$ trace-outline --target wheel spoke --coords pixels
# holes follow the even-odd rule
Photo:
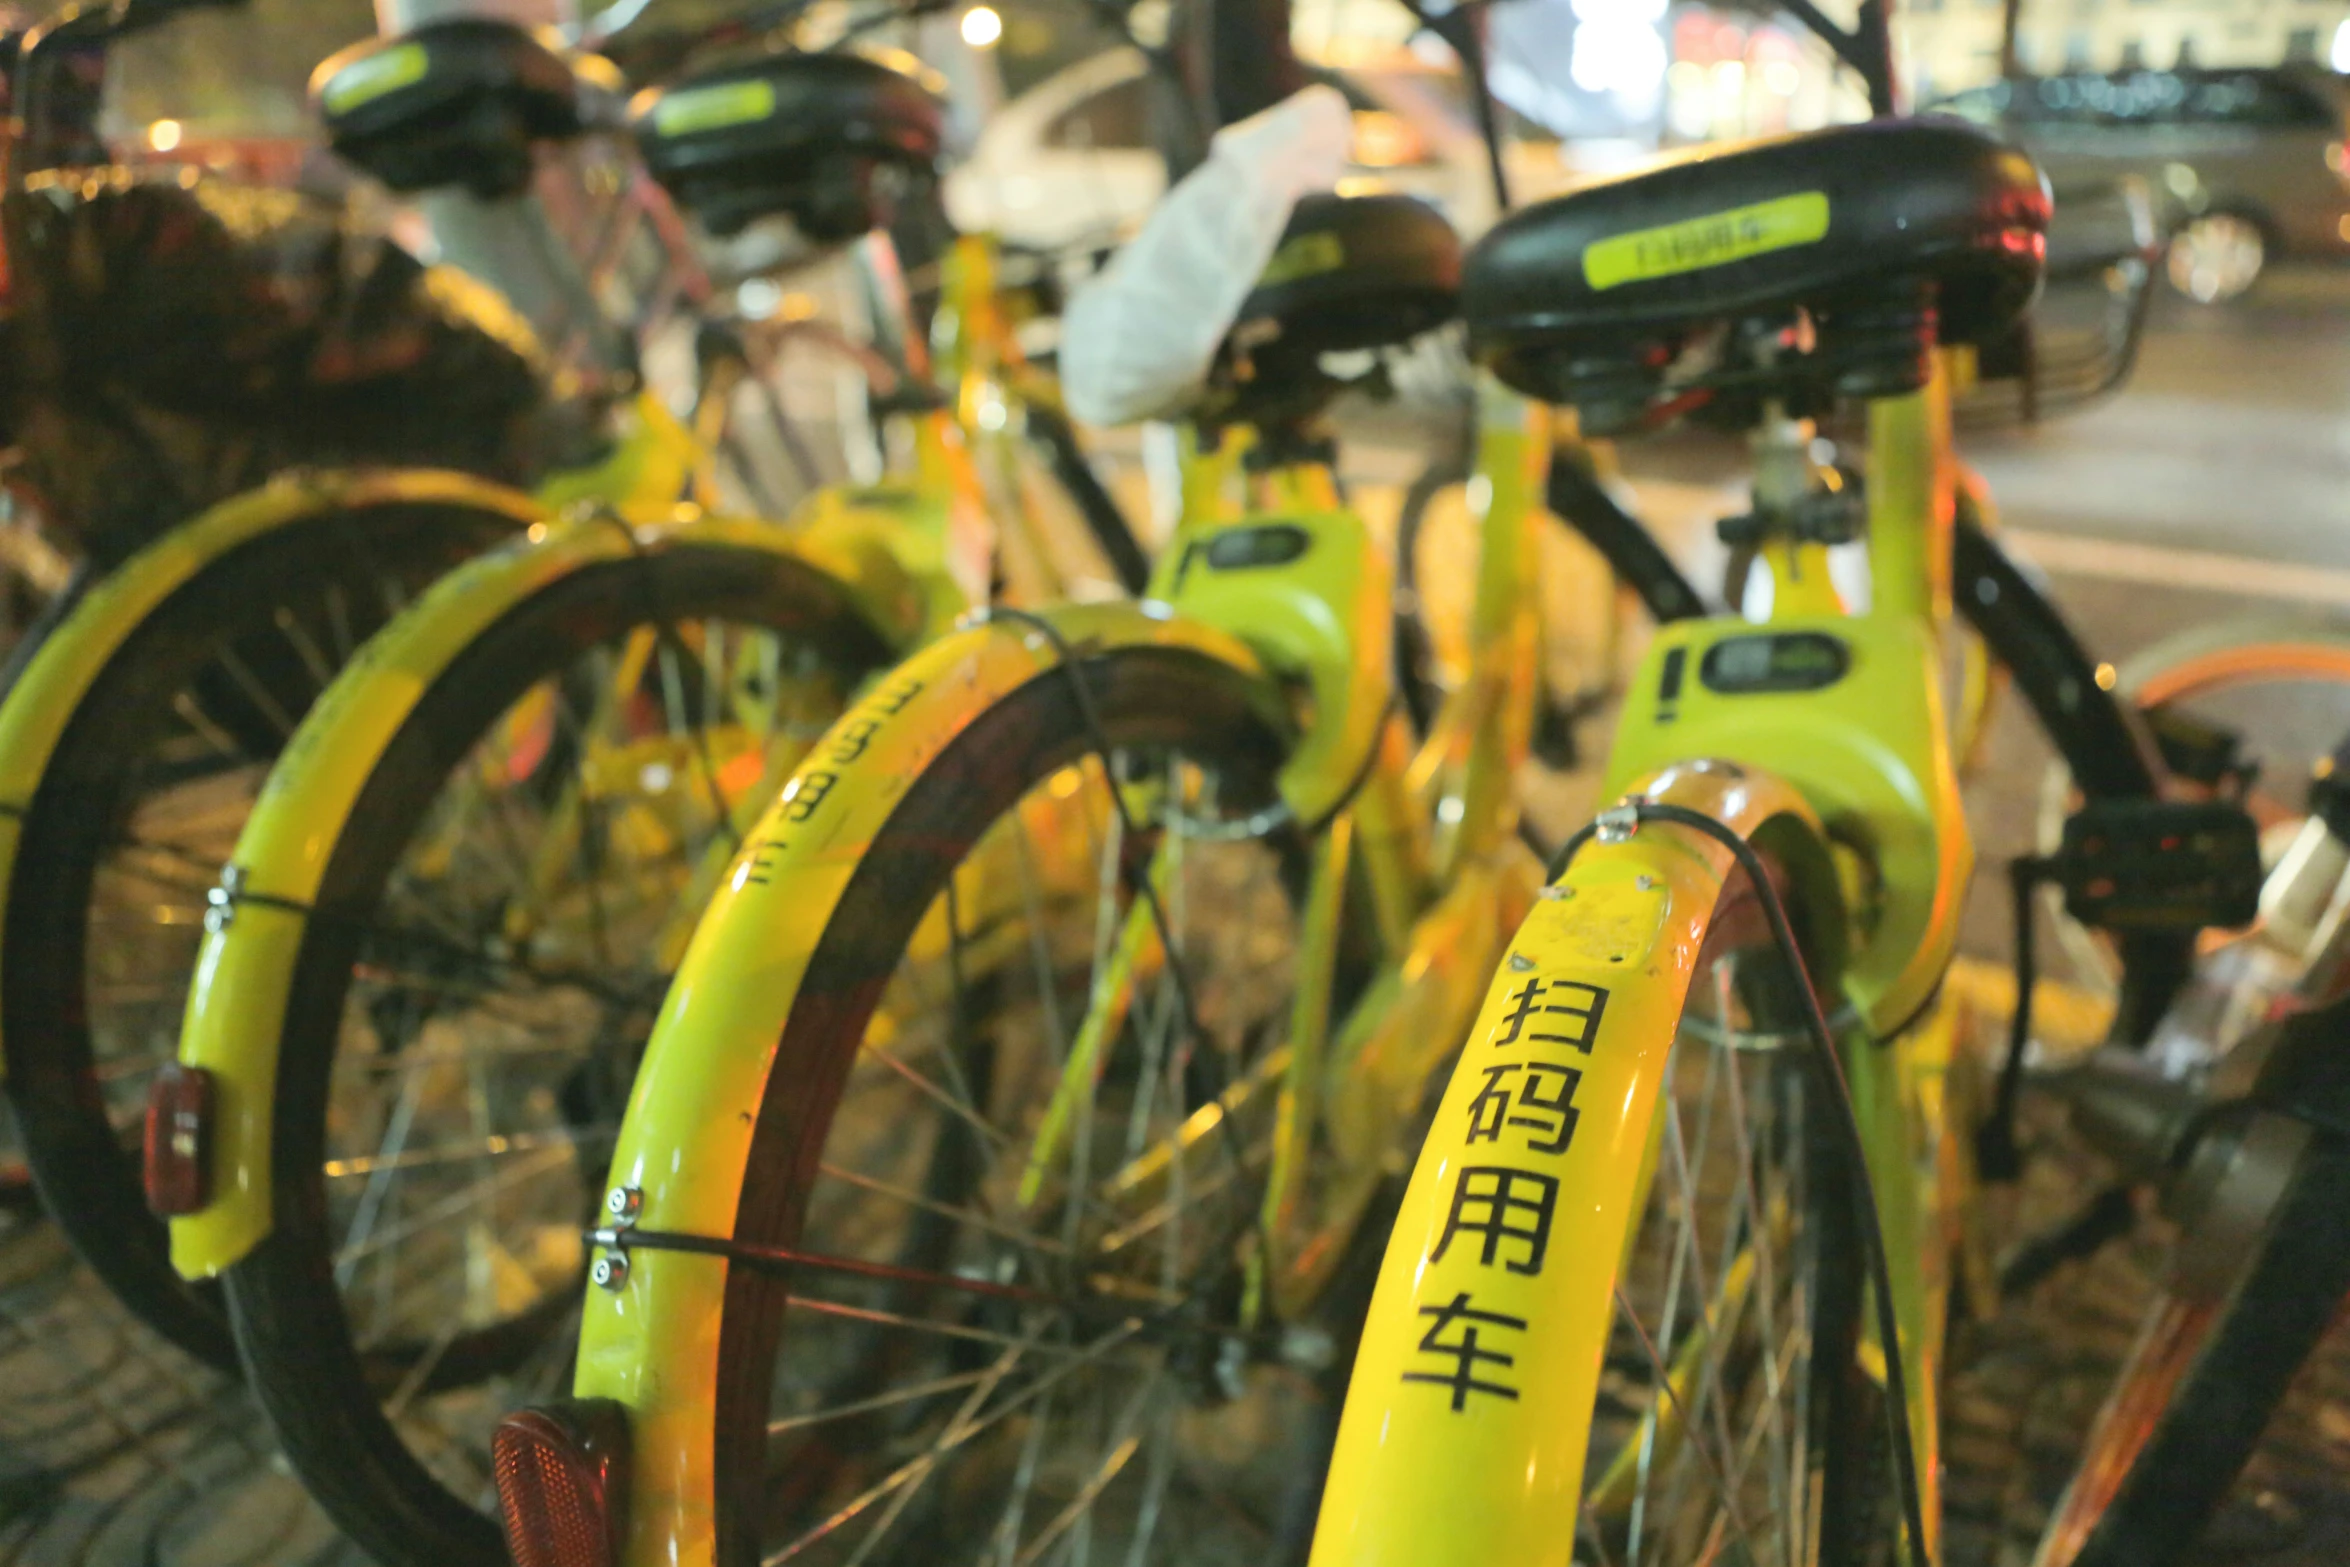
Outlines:
[[[1052,1546],[1082,1520],[1088,1517],[1095,1503],[1130,1462],[1140,1447],[1141,1437],[1134,1430],[1150,1400],[1158,1391],[1158,1379],[1155,1374],[1138,1389],[1117,1423],[1118,1438],[1097,1467],[1066,1506],[1015,1559],[1015,1567],[1034,1567]]]
[[[1808,1288],[1812,1234],[1804,1219],[1804,1143],[1796,1044],[1750,1019],[1734,952],[1715,954],[1694,983],[1656,1101],[1652,1189],[1616,1293],[1618,1345],[1634,1364],[1607,1373],[1597,1410],[1602,1425],[1624,1433],[1612,1446],[1598,1445],[1582,1512],[1582,1533],[1599,1560],[1643,1564],[1741,1560],[1801,1563],[1811,1548],[1816,1492],[1805,1470],[1811,1345]]]
[[[216,655],[216,659],[242,693],[283,740],[290,740],[296,726],[295,721],[233,650],[223,648]]]
[[[1685,1430],[1697,1430],[1699,1423],[1680,1401],[1669,1369],[1656,1344],[1619,1287],[1614,1291],[1618,1313],[1630,1326],[1655,1375],[1660,1399],[1672,1405],[1676,1421]],[[1716,1463],[1716,1455],[1703,1443],[1701,1431],[1696,1440],[1684,1439],[1683,1451],[1694,1451],[1715,1492],[1723,1514],[1727,1516],[1739,1541],[1751,1550],[1751,1540],[1725,1476]]]
[[[568,1128],[532,1133],[483,1133],[475,1140],[346,1159],[329,1159],[322,1169],[328,1180],[345,1180],[387,1172],[403,1172],[467,1161],[506,1158],[538,1153],[555,1148],[597,1148],[616,1135],[616,1124],[591,1128]]]
[[[1783,1379],[1793,1368],[1768,1348],[1782,1342],[1777,1325],[1777,1284],[1775,1261],[1779,1248],[1768,1239],[1769,1213],[1756,1194],[1754,1175],[1757,1160],[1749,1133],[1749,1114],[1740,1067],[1734,1059],[1726,1080],[1730,1097],[1728,1123],[1735,1142],[1735,1163],[1743,1205],[1752,1222],[1766,1232],[1754,1247],[1759,1331],[1765,1348],[1764,1424],[1771,1451],[1764,1472],[1772,1511],[1782,1521],[1784,1561],[1791,1567],[1803,1561],[1804,1520],[1788,1488],[1791,1478],[1786,1466],[1788,1450],[1781,1406]],[[1714,965],[1717,1016],[1727,1022],[1733,1015],[1735,956]],[[1788,1341],[1797,1353],[1807,1348],[1800,1324],[1791,1326]],[[1742,1483],[1745,1467],[1743,1459],[1736,1479]]]
[[[887,1198],[907,1206],[948,1219],[1040,1254],[1066,1258],[1069,1252],[1056,1241],[1025,1230],[985,1212],[932,1199],[921,1194],[829,1162],[819,1162],[819,1173],[827,1178]]]
[[[838,1508],[828,1518],[781,1549],[762,1558],[762,1567],[776,1567],[847,1525],[880,1500],[921,1485],[947,1455],[1047,1395],[1071,1375],[1129,1341],[1138,1328],[1123,1328],[1086,1347],[1040,1375],[991,1411],[982,1412],[987,1399],[1028,1353],[1041,1349],[1042,1324],[1030,1336],[1006,1341],[1008,1346],[928,1449]],[[869,1534],[855,1559],[860,1561],[879,1542],[879,1530]],[[893,1519],[902,1508],[902,1502],[889,1515]]]
[[[494,1177],[473,1184],[437,1202],[416,1215],[347,1243],[335,1255],[339,1278],[344,1270],[408,1237],[430,1229],[491,1200],[502,1193],[563,1168],[573,1147],[566,1142],[521,1156],[514,1164]]]
[[[985,1371],[974,1371],[934,1379],[845,1404],[827,1407],[813,1413],[771,1420],[766,1428],[770,1436],[933,1398],[940,1394],[971,1386],[990,1375]]]

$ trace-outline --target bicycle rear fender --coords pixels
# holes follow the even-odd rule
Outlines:
[[[307,716],[270,775],[238,842],[231,871],[239,880],[209,916],[181,1037],[181,1060],[210,1074],[215,1090],[208,1205],[171,1224],[173,1265],[190,1279],[217,1275],[246,1255],[270,1230],[273,1220],[271,1142],[279,1044],[295,966],[330,855],[377,762],[432,684],[490,627],[521,603],[586,568],[683,545],[712,543],[769,551],[834,577],[891,646],[921,630],[917,595],[871,562],[761,523],[696,518],[635,530],[608,518],[582,518],[533,530],[525,541],[470,562],[439,582],[357,654]]]
[[[925,766],[992,706],[1033,681],[1065,678],[1054,640],[1023,616],[969,629],[926,648],[877,684],[820,742],[751,835],[698,929],[656,1022],[613,1158],[611,1181],[642,1195],[637,1221],[644,1229],[731,1236],[757,1105],[809,959],[862,856]],[[575,1389],[580,1396],[616,1399],[630,1410],[632,1437],[626,1561],[687,1567],[711,1562],[714,1550],[712,1425],[725,1264],[709,1257],[641,1250],[631,1255],[616,1288],[588,1287]],[[1080,653],[1146,647],[1182,651],[1261,675],[1262,667],[1239,641],[1159,606],[1107,603],[1057,608],[1040,616]],[[1278,712],[1279,694],[1267,679],[1266,702]]]
[[[1510,944],[1418,1158],[1387,1248],[1348,1391],[1312,1554],[1312,1567],[1565,1567],[1573,1555],[1586,1441],[1612,1315],[1616,1271],[1640,1215],[1651,1121],[1693,969],[1734,862],[1715,841],[1652,823],[1621,843],[1591,842],[1543,895]],[[1762,834],[1805,885],[1834,897],[1816,820],[1794,790],[1767,775],[1696,765],[1667,768],[1643,786],[1646,797],[1706,811],[1750,839]],[[1563,1133],[1521,1132],[1472,1107],[1481,1089],[1533,1061],[1575,1071]],[[1517,1199],[1514,1237],[1454,1223]],[[1548,1190],[1548,1215],[1536,1225],[1531,1216]]]
[[[225,501],[156,539],[95,585],[41,643],[0,702],[0,896],[12,883],[20,826],[57,746],[84,697],[139,626],[215,561],[267,534],[383,506],[431,506],[506,521],[519,531],[544,515],[528,495],[454,471],[394,470],[296,473]]]

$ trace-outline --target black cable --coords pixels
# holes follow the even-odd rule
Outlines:
[[[1052,645],[1070,682],[1080,720],[1102,768],[1105,784],[1127,845],[1141,842],[1140,831],[1119,786],[1112,744],[1075,649],[1060,628],[1042,616],[1027,611],[997,606],[988,611],[991,620],[1012,621],[1036,631]],[[1146,868],[1133,879],[1137,896],[1145,902],[1165,955],[1187,1047],[1204,1035],[1189,975],[1163,904]],[[1218,1144],[1237,1187],[1247,1174],[1237,1139],[1236,1116],[1224,1115],[1217,1120]],[[1202,1104],[1217,1104],[1231,1085],[1218,1051],[1206,1053],[1208,1083]],[[1260,1232],[1260,1243],[1269,1249],[1271,1236]],[[1187,1114],[1197,1107],[1185,1104]]]
[[[1927,1551],[1916,1455],[1907,1417],[1906,1375],[1879,1210],[1857,1115],[1830,1023],[1780,895],[1758,853],[1737,832],[1704,812],[1673,804],[1641,801],[1627,806],[1638,823],[1664,823],[1692,829],[1723,845],[1746,874],[1765,913],[1776,946],[1798,980],[1806,1025],[1826,1076],[1857,1179],[1854,1185],[1884,1361],[1889,1425],[1913,1567],[1932,1567]],[[1598,832],[1598,822],[1585,827],[1564,845],[1550,872],[1554,882],[1583,845]]]
[[[1060,629],[1045,617],[1023,610],[997,606],[987,611],[990,621],[1010,621],[1034,630],[1049,642],[1069,679],[1080,719],[1104,772],[1105,783],[1126,843],[1140,843],[1142,835],[1119,786],[1112,746],[1075,648]],[[1137,894],[1147,903],[1156,933],[1168,958],[1168,973],[1173,982],[1187,1037],[1196,1037],[1199,1030],[1198,1011],[1171,924],[1147,873],[1137,878]]]
[[[2029,1042],[2036,985],[2035,889],[2053,870],[2053,861],[2033,856],[2020,856],[2009,863],[2014,939],[2015,1002],[2012,1009],[2009,1036],[1990,1115],[1977,1130],[1975,1154],[1979,1173],[1986,1180],[2011,1183],[2021,1175],[2022,1159],[2016,1127],[2024,1062]]]

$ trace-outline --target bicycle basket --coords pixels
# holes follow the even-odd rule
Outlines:
[[[2061,188],[2055,193],[2043,290],[2030,312],[2012,331],[1978,350],[1976,378],[1959,393],[1954,413],[1968,429],[2023,424],[2083,408],[2120,388],[2133,368],[2143,336],[2159,249],[2152,199],[2143,180],[2124,178]]]

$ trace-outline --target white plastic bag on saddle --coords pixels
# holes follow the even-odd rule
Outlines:
[[[1059,369],[1068,408],[1078,419],[1100,426],[1176,414],[1197,395],[1242,304],[1273,255],[1299,198],[1335,187],[1350,152],[1353,121],[1343,96],[1330,86],[1316,85],[1216,134],[1208,159],[1175,185],[1135,237],[1099,274],[1075,291],[1063,315]]]

